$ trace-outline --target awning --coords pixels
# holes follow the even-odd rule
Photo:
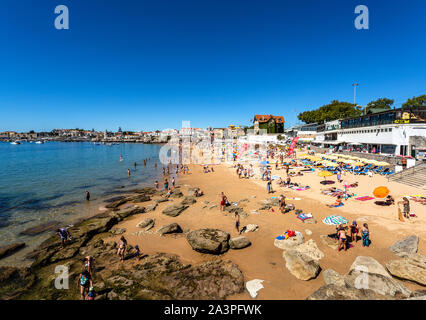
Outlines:
[[[343,141],[323,141],[320,143],[325,144],[330,144],[335,145],[342,144],[345,142]]]

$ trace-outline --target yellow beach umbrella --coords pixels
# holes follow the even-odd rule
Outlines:
[[[322,171],[318,173],[318,176],[326,178],[325,177],[333,176],[332,175],[334,174],[329,171]]]

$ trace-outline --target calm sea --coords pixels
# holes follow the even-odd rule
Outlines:
[[[50,142],[39,144],[25,142],[19,145],[13,145],[0,142],[0,246],[22,241],[33,247],[45,239],[50,234],[43,234],[36,236],[24,236],[19,233],[32,227],[52,221],[57,221],[68,224],[79,218],[96,214],[101,206],[105,205],[104,200],[119,195],[136,186],[151,185],[154,180],[161,177],[162,171],[158,156],[161,145],[135,144],[97,145],[90,143],[72,143]],[[85,193],[87,189],[91,194],[91,202],[85,202]],[[31,248],[27,248],[24,252],[14,255],[19,258]],[[142,162],[145,158],[150,158],[145,168]],[[154,169],[154,163],[158,163],[158,169]],[[127,169],[132,171],[129,179]],[[133,162],[137,163],[136,170]],[[124,157],[120,162],[120,155]]]

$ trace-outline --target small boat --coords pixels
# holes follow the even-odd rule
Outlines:
[[[14,141],[10,143],[13,145],[18,145],[21,143],[18,141]]]
[[[43,144],[45,142],[41,141],[37,141],[34,143],[39,144]]]

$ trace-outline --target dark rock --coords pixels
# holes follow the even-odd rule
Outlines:
[[[120,235],[126,232],[126,229],[124,228],[114,228],[110,230],[110,233],[114,235]]]
[[[168,216],[175,217],[179,216],[183,211],[189,207],[190,206],[179,204],[181,205],[172,205],[163,210],[162,213]]]
[[[126,198],[121,199],[113,202],[105,206],[107,208],[111,209],[115,209],[124,204],[128,202],[129,200],[130,199],[126,197]]]
[[[142,195],[138,195],[131,198],[132,202],[135,203],[146,202],[151,200],[151,197],[150,196],[145,194],[140,194]]]
[[[61,227],[62,225],[63,224],[57,221],[52,221],[33,227],[29,228],[25,230],[20,233],[21,235],[25,235],[32,236],[40,234],[47,231],[52,231],[57,229]]]
[[[25,247],[25,243],[14,243],[16,244],[5,245],[7,246],[0,247],[0,259],[1,259],[13,254],[18,251],[24,248]]]
[[[167,198],[158,198],[160,199],[156,199],[155,201],[157,204],[160,203],[169,201],[169,199]]]
[[[116,196],[118,197],[114,197],[106,200],[104,202],[109,203],[118,202],[116,201],[122,200],[128,197],[124,196]]]
[[[34,283],[36,277],[32,271],[28,268],[2,267],[0,267],[0,300],[9,300],[18,298],[28,290]]]
[[[158,205],[158,203],[154,202],[156,203],[151,204],[146,206],[146,212],[154,211]]]
[[[175,189],[170,196],[170,198],[180,198],[184,196],[182,192],[179,190],[177,190]]]
[[[194,196],[185,196],[183,200],[181,202],[182,205],[191,205],[197,202]]]
[[[161,227],[157,232],[161,234],[161,235],[175,233],[182,233],[182,230],[180,226],[176,223],[172,223]]]
[[[230,237],[229,233],[221,230],[215,229],[202,229],[189,232],[186,237],[188,242],[194,250],[202,253],[217,254],[221,254],[226,252],[229,248],[229,244],[228,242]]]

